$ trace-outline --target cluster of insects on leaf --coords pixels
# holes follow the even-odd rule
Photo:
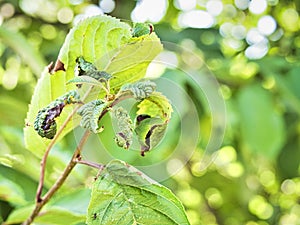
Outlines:
[[[76,84],[77,88],[81,88],[85,84],[98,87],[105,92],[105,97],[87,102],[82,102],[78,90],[73,90],[59,97],[38,112],[34,124],[34,128],[41,137],[53,139],[57,131],[57,127],[56,118],[60,116],[65,106],[73,104],[82,104],[77,111],[77,114],[81,116],[80,126],[94,133],[98,133],[103,131],[103,127],[99,125],[99,121],[105,113],[110,112],[112,116],[117,122],[117,130],[114,139],[117,145],[125,149],[129,149],[135,134],[141,146],[141,154],[143,157],[145,153],[157,145],[164,135],[172,110],[172,108],[167,98],[160,93],[155,91],[157,85],[153,82],[148,80],[143,80],[133,83],[127,83],[120,87],[117,93],[111,93],[110,88],[110,80],[114,77],[105,71],[100,71],[93,63],[88,61],[82,56],[76,57],[76,67],[77,75],[72,79],[67,82],[67,84]],[[134,98],[137,102],[138,111],[134,120],[132,120],[127,111],[123,108],[115,105],[125,98]],[[153,33],[153,26],[150,24],[136,23],[132,31],[132,37],[136,38]]]

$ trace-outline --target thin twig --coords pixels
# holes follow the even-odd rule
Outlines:
[[[63,131],[64,129],[75,114],[76,112],[81,106],[80,105],[75,107],[71,114],[68,115],[68,116],[62,125],[57,132],[55,136],[48,145],[46,150],[41,161],[41,170],[40,175],[39,182],[36,194],[36,201],[37,203],[41,201],[42,201],[41,194],[42,196],[42,191],[44,184],[45,172],[47,159],[50,152],[52,148]],[[83,102],[85,98],[86,98],[91,91],[93,87],[93,85],[85,94],[82,99]]]
[[[83,161],[81,159],[81,151],[87,139],[91,132],[87,130],[84,134],[73,155],[69,163],[61,175],[51,188],[48,191],[42,199],[41,196],[44,180],[45,171],[46,165],[46,161],[50,151],[61,133],[67,124],[79,108],[81,106],[77,106],[73,111],[67,118],[47,148],[41,163],[41,172],[39,184],[36,197],[36,204],[35,208],[32,213],[29,217],[22,225],[27,225],[31,224],[38,215],[42,208],[50,199],[54,194],[62,185],[69,175],[74,167],[75,167],[77,163],[81,163],[87,165],[97,168],[101,171],[105,166],[89,162]],[[102,112],[99,117],[100,121],[104,115],[108,112],[110,108],[117,104],[121,101],[128,98],[133,96],[130,94],[122,94],[124,95],[117,96],[111,104],[104,110]],[[83,98],[85,99],[92,89],[92,86]]]
[[[101,169],[105,166],[104,165],[93,162],[86,161],[81,159],[77,159],[76,163],[85,165],[96,168],[97,169]]]
[[[65,169],[61,175],[52,187],[48,191],[45,195],[41,200],[42,201],[37,202],[35,208],[30,216],[22,225],[27,225],[31,224],[42,208],[50,199],[53,195],[62,185],[77,163],[78,161],[78,157],[80,157],[83,146],[87,140],[91,132],[87,130],[84,134],[79,143],[72,157],[72,158]]]

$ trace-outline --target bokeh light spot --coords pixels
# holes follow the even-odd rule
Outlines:
[[[210,28],[214,23],[214,18],[208,12],[201,10],[192,10],[192,11],[180,13],[178,20],[180,26],[183,27],[202,28]]]
[[[283,27],[285,29],[293,32],[298,30],[299,28],[298,22],[299,18],[299,14],[298,13],[295,9],[291,8],[287,8],[286,11],[285,9],[281,15],[280,20]]]
[[[174,6],[178,9],[183,11],[187,11],[191,10],[195,8],[197,4],[197,1],[195,0],[175,0],[174,2]]]
[[[206,5],[206,10],[207,8],[208,13],[214,16],[218,16],[222,12],[223,8],[223,3],[219,0],[212,0],[208,1]]]
[[[261,219],[268,219],[272,216],[273,212],[273,207],[267,202],[265,198],[259,195],[255,195],[250,201],[248,206],[251,213],[255,215]]]
[[[13,5],[9,3],[6,3],[2,5],[0,11],[1,16],[5,18],[8,18],[13,16],[15,12],[15,9]]]
[[[233,161],[235,161],[237,156],[236,154],[236,150],[231,146],[226,146],[224,147],[223,147],[216,153],[216,157],[214,163],[219,166],[223,166],[228,164]]]
[[[274,184],[275,182],[275,176],[273,172],[269,170],[265,170],[267,171],[263,171],[260,175],[260,183],[264,186],[268,187]]]
[[[246,36],[246,28],[242,25],[235,25],[237,26],[233,26],[231,30],[231,35],[236,39],[241,40],[245,38]]]
[[[276,29],[277,25],[275,19],[271,16],[267,15],[260,18],[258,22],[258,31],[262,34],[267,35],[271,35]]]
[[[64,7],[62,8],[58,11],[57,16],[58,21],[64,24],[68,24],[68,23],[72,22],[74,15],[72,9],[68,7]]]
[[[268,52],[268,46],[266,44],[262,43],[260,44],[255,44],[251,46],[250,46],[245,50],[245,54],[247,58],[252,59],[259,59],[265,56]]]
[[[223,203],[223,199],[221,194],[219,190],[215,188],[208,188],[210,189],[206,190],[205,195],[206,200],[207,198],[208,203],[210,206],[211,207],[216,209],[220,207]]]
[[[101,0],[99,3],[100,8],[102,9],[104,13],[108,13],[112,12],[115,8],[115,1],[111,0]]]
[[[41,33],[43,37],[44,38],[50,40],[56,38],[57,34],[57,32],[54,26],[47,24],[43,25],[40,28]]]
[[[237,162],[233,162],[235,163],[231,163],[226,167],[226,171],[229,176],[237,178],[238,177],[242,176],[244,172],[244,168],[241,163]]]
[[[295,182],[293,180],[289,179],[288,179],[284,181],[283,181],[281,185],[281,189],[283,193],[288,195],[292,194],[296,192],[296,187],[297,187]]]
[[[249,4],[249,0],[235,0],[234,2],[236,7],[241,10],[244,10],[248,8]]]
[[[252,0],[249,5],[249,10],[254,14],[260,14],[264,12],[267,8],[267,1],[265,0]]]
[[[168,2],[165,0],[144,0],[142,1],[137,1],[136,7],[134,9],[131,13],[131,19],[135,22],[143,22],[147,21],[154,22],[159,22],[165,14],[168,7]]]

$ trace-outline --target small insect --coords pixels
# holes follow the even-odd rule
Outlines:
[[[97,219],[97,213],[94,213],[92,216],[94,221],[95,220]]]
[[[132,37],[139,37],[150,34],[154,31],[154,26],[150,23],[135,23],[132,30]]]

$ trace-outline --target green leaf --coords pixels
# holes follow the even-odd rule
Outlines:
[[[130,92],[136,100],[141,100],[146,98],[150,96],[154,91],[156,87],[156,84],[153,82],[146,80],[148,81],[141,81],[131,84],[131,83],[123,85],[120,90],[119,94],[122,95],[122,93],[126,92]]]
[[[275,159],[284,143],[285,137],[285,131],[284,122],[282,117],[277,111],[276,113],[275,107],[271,93],[264,89],[258,84],[253,84],[244,88],[239,92],[237,97],[238,103],[238,107],[240,114],[242,134],[243,139],[249,146],[251,151],[260,154],[264,155],[272,159]]]
[[[161,118],[157,117],[153,117],[155,118],[149,117],[148,119],[148,115],[142,114],[137,117],[137,124],[135,130],[135,132],[141,145],[141,155],[144,156],[145,152],[150,150],[153,148],[160,142],[164,135],[167,127],[167,120],[165,123]]]
[[[102,131],[101,127],[99,127],[98,123],[99,117],[105,108],[107,107],[108,103],[101,100],[94,100],[80,107],[78,111],[77,112],[82,118],[80,124],[83,128],[89,129],[91,132],[98,133]]]
[[[90,190],[86,189],[78,189],[60,197],[55,199],[54,201],[50,201],[42,210],[39,216],[36,217],[34,221],[35,223],[44,224],[62,225],[69,224],[76,224],[85,221],[86,217],[86,211],[90,197]],[[14,224],[21,223],[26,220],[31,213],[34,207],[33,205],[28,205],[23,207],[22,207],[15,210],[10,214],[8,220],[7,218],[6,224]]]
[[[114,224],[122,225],[135,224],[147,224],[172,225],[176,224],[185,225],[189,224],[182,205],[180,202],[169,189],[158,184],[148,178],[139,171],[125,163],[117,160],[114,160],[109,163],[95,182],[93,186],[90,204],[88,209],[87,222],[88,225],[94,225],[99,224],[103,225]]]
[[[123,148],[128,149],[132,143],[133,130],[133,126],[132,121],[128,113],[125,109],[121,107],[118,107],[113,109],[113,116],[117,121],[117,125],[118,129],[116,132],[115,140],[118,145],[118,146]]]
[[[146,114],[152,117],[157,117],[157,116],[165,120],[168,120],[171,116],[171,114],[173,110],[171,105],[168,99],[163,95],[159,92],[153,92],[150,97],[147,98],[142,101],[138,106],[139,110],[138,109],[137,114],[143,115],[141,114]]]
[[[20,205],[26,203],[25,197],[24,193],[22,189],[19,185],[4,177],[0,175],[0,200],[3,200],[9,202],[13,205]]]
[[[73,84],[71,83],[80,84],[87,84],[103,87],[103,84],[101,82],[94,78],[89,76],[84,76],[85,75],[81,76],[78,76],[68,81],[67,84]]]
[[[34,221],[35,223],[42,224],[63,225],[67,224],[70,225],[79,223],[84,221],[86,216],[85,214],[77,213],[72,212],[60,207],[57,207],[53,206],[53,207],[43,210],[40,216],[36,217]],[[18,224],[24,222],[28,217],[31,213],[33,209],[33,206],[28,206],[16,210],[9,215],[9,217],[5,223],[5,224],[9,225],[10,224]],[[77,203],[80,204],[80,202]]]
[[[110,85],[112,92],[116,93],[121,86],[125,83],[137,81],[143,77],[149,64],[163,48],[160,41],[154,33],[148,35],[141,39],[133,40],[129,25],[115,18],[103,15],[105,16],[98,16],[90,17],[78,23],[68,34],[58,56],[58,61],[62,63],[64,69],[54,70],[52,76],[48,72],[48,68],[46,68],[38,82],[33,95],[27,116],[26,122],[32,125],[39,110],[47,105],[57,97],[74,88],[72,85],[66,85],[66,82],[74,78],[74,70],[77,64],[76,60],[80,55],[86,60],[96,66],[99,71],[105,71],[115,77],[111,80]],[[49,140],[41,138],[34,130],[32,126],[28,126],[24,128],[25,147],[31,151],[39,157],[41,157],[49,144]],[[61,138],[77,126],[79,125],[79,117],[77,114],[68,124],[59,138]],[[69,110],[65,109],[57,120],[58,129],[72,111],[69,106]],[[99,93],[99,90],[94,90],[85,101],[95,100]]]

